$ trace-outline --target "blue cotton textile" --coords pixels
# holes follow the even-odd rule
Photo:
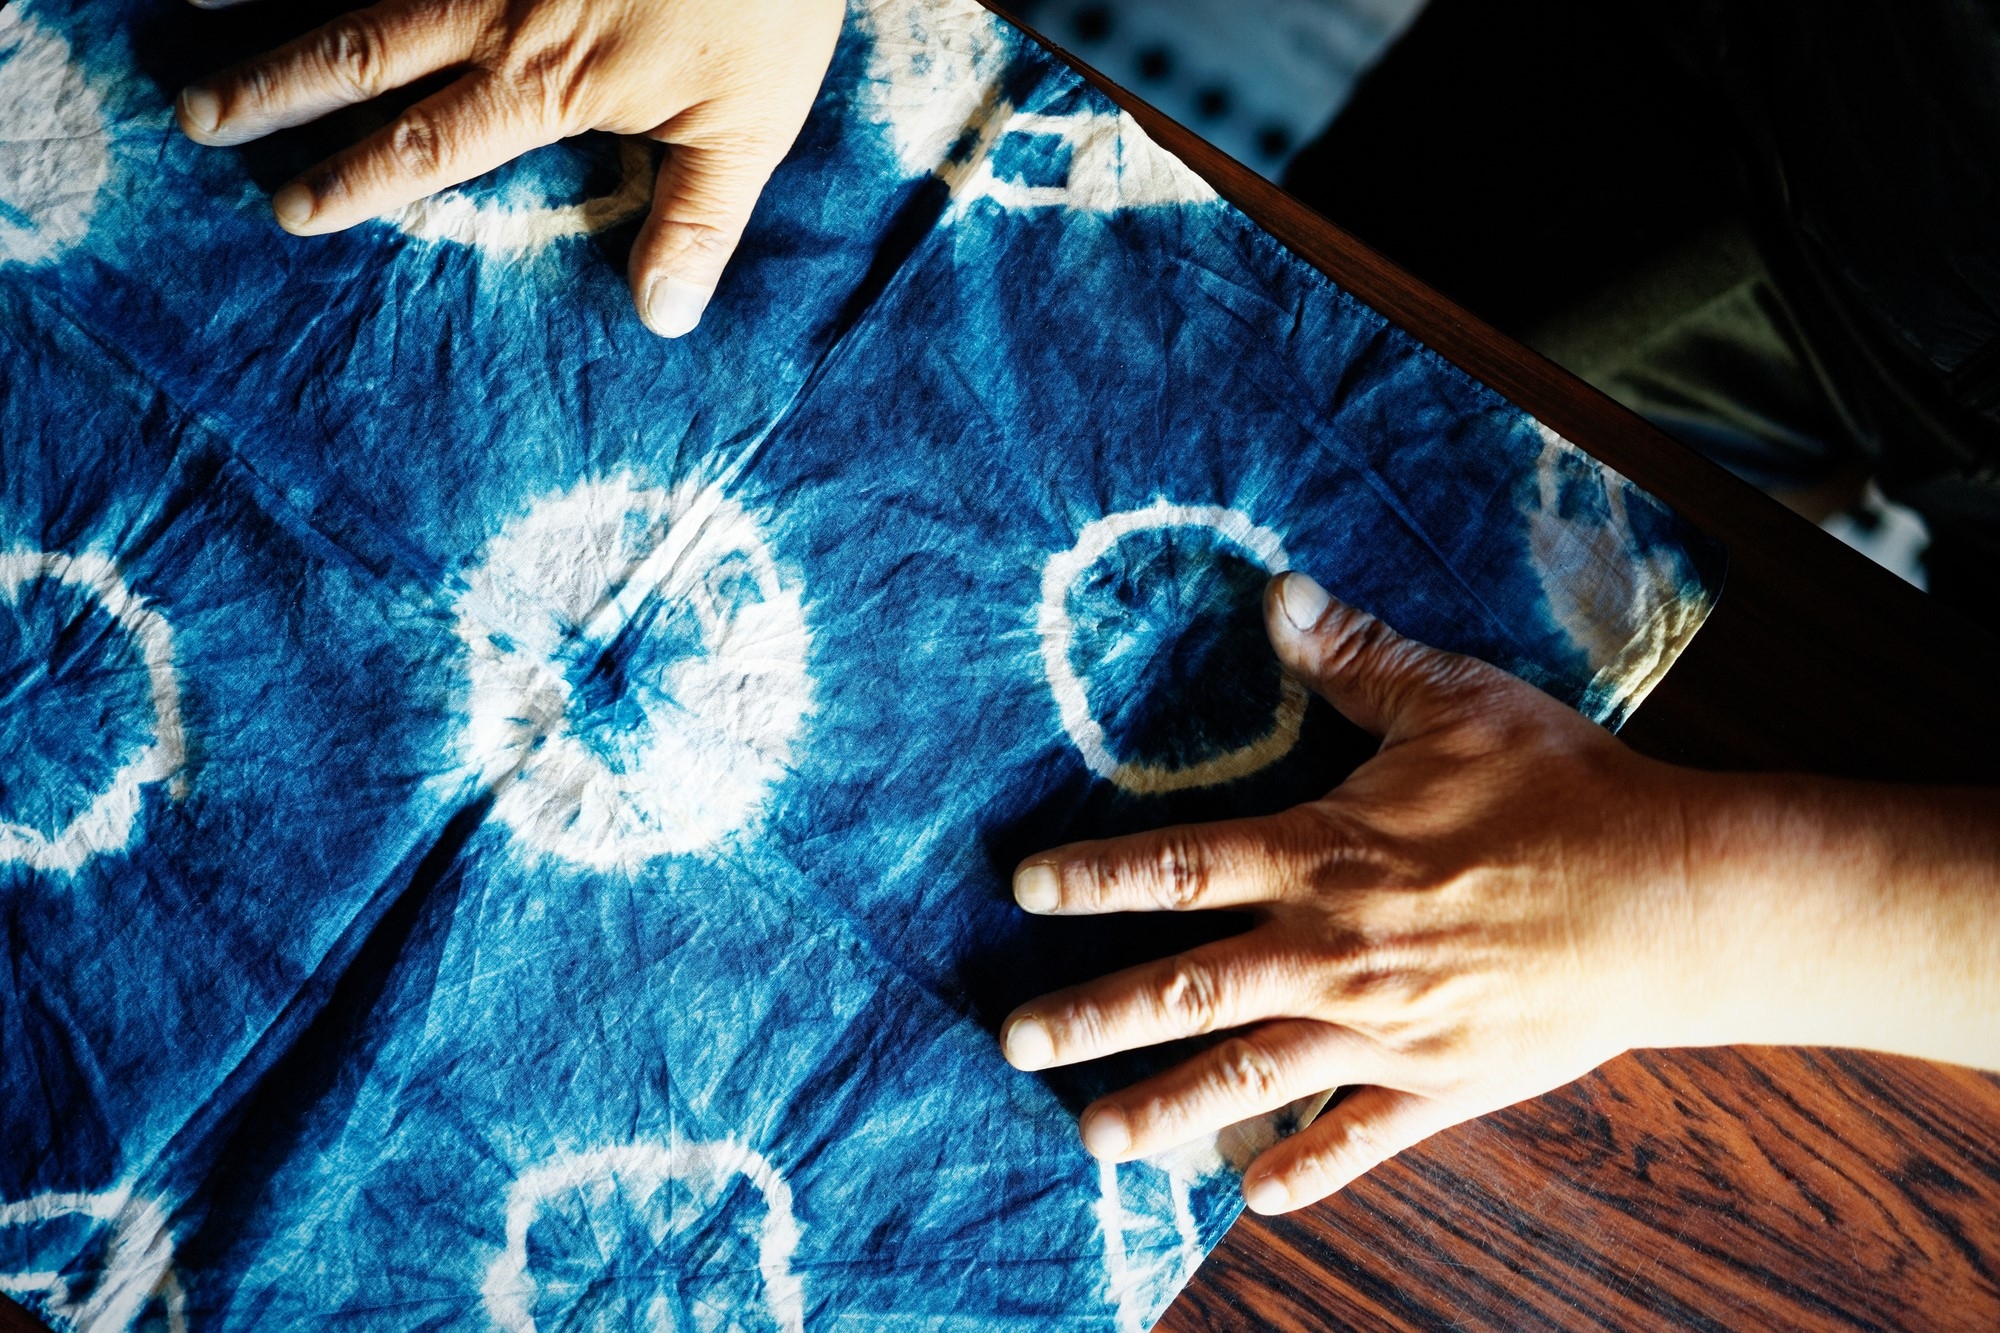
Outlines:
[[[698,332],[667,343],[632,316],[622,268],[658,149],[587,136],[348,234],[299,241],[270,222],[266,190],[364,126],[357,113],[235,152],[196,148],[171,126],[180,83],[269,43],[272,19],[98,0],[20,0],[0,10],[0,1204],[0,1287],[60,1328],[1129,1330],[1149,1326],[1238,1211],[1238,1171],[1304,1107],[1151,1161],[1101,1168],[1076,1139],[1074,1110],[1170,1052],[1037,1077],[1004,1066],[992,1031],[1026,997],[1232,929],[1230,921],[1025,919],[1006,890],[1019,856],[1073,838],[1279,808],[1325,791],[1370,745],[1279,671],[1259,627],[1262,582],[1294,566],[1417,637],[1488,658],[1614,725],[1664,672],[1712,605],[1720,565],[1680,520],[1288,255],[1057,63],[958,0],[857,5],[824,92]]]

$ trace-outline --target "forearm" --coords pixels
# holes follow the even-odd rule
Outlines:
[[[2000,1070],[2000,792],[1887,786],[1810,778],[1757,776],[1703,778],[1688,805],[1689,923],[1681,1005],[1687,1024],[1682,1044],[1754,1043],[1862,1047]]]

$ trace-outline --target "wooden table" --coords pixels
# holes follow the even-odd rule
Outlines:
[[[1378,1168],[1329,1202],[1274,1221],[1245,1214],[1159,1325],[1173,1333],[1228,1329],[1857,1328],[2000,1329],[2000,1076],[1850,1051],[1739,1049],[1633,1052],[1560,1091],[1446,1132]],[[1357,297],[1669,504],[1727,547],[1731,563],[1720,604],[1689,650],[1623,730],[1629,743],[1653,756],[1720,769],[1785,769],[1910,782],[2000,782],[2000,643],[1421,284],[1272,185],[1064,54],[1230,201]]]
[[[1631,1053],[1562,1090],[1440,1135],[1364,1177],[1331,1201],[1278,1220],[1243,1217],[1159,1325],[1175,1333],[1228,1329],[1819,1328],[2000,1329],[2000,1077],[1849,1051],[1733,1050]],[[1729,548],[1728,584],[1711,621],[1622,733],[1639,750],[1715,768],[1801,770],[1903,781],[2000,782],[2000,643],[1428,289],[1204,141],[1078,64],[1156,137],[1298,254],[1428,344],[1672,506]],[[37,1326],[0,1297],[0,1333]]]

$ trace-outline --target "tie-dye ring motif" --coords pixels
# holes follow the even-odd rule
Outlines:
[[[857,6],[819,104],[697,335],[664,343],[632,318],[622,267],[659,150],[579,138],[346,235],[299,242],[270,225],[265,193],[325,146],[306,129],[241,152],[196,149],[170,125],[178,84],[247,52],[244,28],[168,1],[18,0],[1,10],[0,188],[0,886],[11,966],[0,978],[0,1287],[64,1328],[1145,1328],[1236,1215],[1241,1166],[1313,1108],[1301,1105],[1154,1160],[1103,1168],[1082,1153],[1072,1116],[1086,1097],[1155,1066],[1142,1056],[1036,1077],[1005,1068],[991,1031],[1020,999],[1200,939],[1203,922],[1026,920],[1007,898],[1012,861],[1056,841],[1279,808],[1325,790],[1366,747],[1277,667],[1257,627],[1264,578],[1297,567],[1417,636],[1493,660],[1614,725],[1675,660],[1714,601],[1720,561],[1678,518],[1300,264],[1058,65],[970,4],[893,0]]]

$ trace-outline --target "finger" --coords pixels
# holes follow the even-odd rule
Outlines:
[[[241,144],[286,127],[307,123],[341,107],[357,104],[470,58],[482,24],[463,6],[448,8],[432,0],[388,0],[384,3],[350,13],[276,50],[186,87],[177,99],[177,117],[184,132],[200,143],[218,146]]]
[[[384,214],[488,171],[555,138],[518,99],[506,95],[485,75],[470,75],[406,110],[397,121],[282,188],[273,196],[272,207],[281,225],[296,235],[317,235],[340,230]]]
[[[1033,1070],[1065,1065],[1304,1012],[1306,961],[1276,954],[1262,932],[1251,932],[1051,993],[1019,1007],[1002,1026],[1002,1047],[1008,1061],[1020,1070]]]
[[[755,138],[742,142],[719,136],[710,142],[674,142],[661,166],[651,210],[636,239],[630,262],[630,280],[641,317],[652,331],[669,338],[683,337],[698,325],[745,230],[764,185],[789,144]]]
[[[1325,859],[1328,839],[1336,832],[1313,809],[1302,807],[1276,815],[1180,826],[1117,838],[1076,843],[1031,857],[1016,870],[1012,890],[1019,906],[1037,914],[1085,915],[1130,911],[1180,911],[1236,908],[1280,901],[1303,884],[1310,870]]]
[[[1266,588],[1266,629],[1285,669],[1327,699],[1352,722],[1390,743],[1421,733],[1462,712],[1466,705],[1485,691],[1519,684],[1511,676],[1474,659],[1436,649],[1401,635],[1379,619],[1340,602],[1304,574],[1289,572],[1274,578]]]
[[[1283,1212],[1315,1202],[1339,1190],[1375,1166],[1442,1129],[1472,1117],[1450,1102],[1378,1086],[1367,1086],[1332,1107],[1308,1128],[1268,1149],[1253,1162],[1244,1179],[1245,1201],[1252,1210],[1267,1214]]]
[[[1338,1084],[1362,1083],[1372,1078],[1381,1058],[1367,1042],[1348,1030],[1308,1019],[1274,1023],[1229,1039],[1162,1074],[1100,1100],[1085,1110],[1079,1125],[1086,1148],[1101,1160],[1116,1161],[1148,1156],[1212,1134]]]

